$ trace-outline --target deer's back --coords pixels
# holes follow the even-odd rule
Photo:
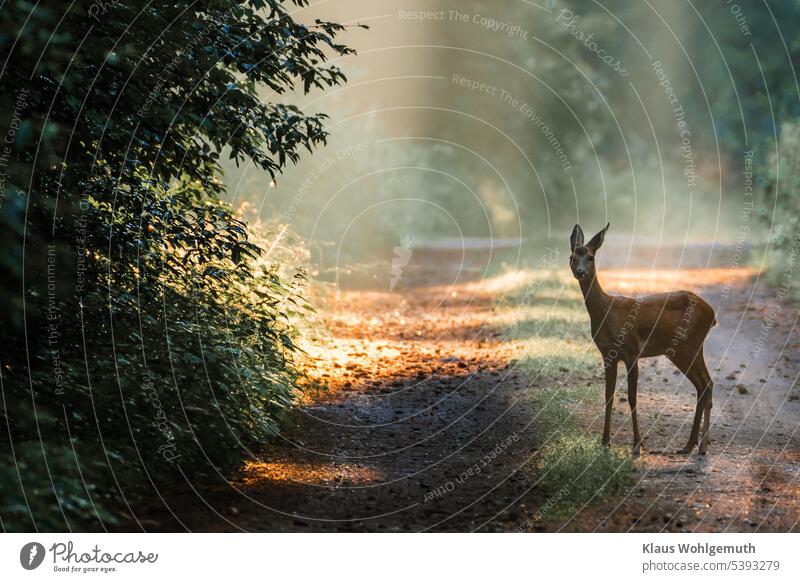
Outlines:
[[[689,291],[675,291],[638,297],[614,296],[611,308],[596,338],[599,348],[603,351],[604,347],[615,346],[626,349],[641,357],[655,356],[683,350],[695,350],[702,345],[710,329],[716,322],[713,308],[701,296]]]
[[[649,295],[633,300],[641,302],[643,319],[655,324],[660,319],[666,319],[666,321],[672,321],[678,318],[677,322],[682,322],[684,327],[688,326],[692,331],[706,333],[716,322],[714,308],[700,296],[690,291],[675,291],[671,292]]]

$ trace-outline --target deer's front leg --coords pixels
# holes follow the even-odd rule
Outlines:
[[[605,378],[606,382],[605,391],[605,400],[606,404],[605,413],[605,418],[602,443],[609,446],[610,440],[611,418],[613,410],[613,401],[615,390],[617,375],[617,361],[610,361],[607,357],[605,360]]]
[[[641,438],[639,430],[637,410],[638,373],[638,361],[634,360],[631,362],[627,363],[627,371],[628,399],[631,411],[633,430],[633,444],[632,453],[635,457],[640,454]]]

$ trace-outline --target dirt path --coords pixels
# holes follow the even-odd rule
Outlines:
[[[513,366],[519,347],[502,339],[492,287],[484,283],[410,290],[405,293],[350,291],[329,299],[325,314],[331,337],[315,349],[313,376],[330,387],[296,413],[296,429],[270,445],[235,479],[205,493],[184,497],[175,508],[183,525],[163,519],[156,529],[190,529],[196,531],[617,531],[640,530],[787,531],[800,529],[800,413],[799,388],[790,389],[800,367],[800,344],[794,322],[798,310],[785,305],[766,332],[762,325],[775,302],[775,292],[751,278],[738,277],[728,293],[720,280],[687,279],[687,274],[677,273],[678,282],[702,291],[717,308],[720,322],[708,341],[708,365],[717,367],[711,455],[707,457],[645,454],[638,464],[630,490],[623,496],[584,508],[567,518],[538,517],[548,501],[536,493],[533,465],[537,444],[527,378]],[[651,449],[676,449],[684,444],[692,416],[694,391],[662,358],[643,362],[640,384],[640,421]],[[600,437],[602,409],[593,401],[579,410],[582,427]],[[615,442],[630,442],[628,404],[620,400],[615,417]],[[613,278],[608,281],[622,292],[647,292],[647,284],[664,285],[664,281],[642,280],[630,287],[630,276]]]
[[[302,531],[434,531],[509,530],[524,518],[525,504],[504,508],[530,488],[528,477],[516,468],[530,456],[534,436],[527,426],[532,413],[524,403],[526,380],[507,366],[515,350],[500,340],[500,331],[491,326],[493,297],[443,288],[405,293],[346,292],[330,300],[325,312],[331,338],[315,348],[313,376],[330,387],[296,414],[297,428],[265,449],[262,462],[250,463],[238,478],[188,505],[183,499],[178,514],[190,530]]]

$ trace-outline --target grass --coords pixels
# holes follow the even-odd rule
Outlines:
[[[623,490],[634,466],[628,448],[602,446],[599,434],[586,432],[581,426],[577,414],[583,406],[602,408],[602,383],[600,358],[590,337],[588,316],[575,283],[563,270],[540,269],[518,273],[508,279],[512,283],[498,306],[498,312],[508,324],[504,336],[519,347],[518,367],[531,379],[531,399],[537,412],[533,422],[540,434],[538,458],[531,476],[542,497],[547,500],[544,507],[550,516],[568,515],[585,504],[595,502]]]
[[[546,499],[559,499],[552,510],[555,515],[572,513],[587,503],[595,502],[623,490],[633,469],[633,463],[629,450],[621,446],[607,447],[602,445],[597,435],[588,435],[582,432],[577,431],[572,433],[558,436],[548,442],[542,450],[538,465],[537,487]]]

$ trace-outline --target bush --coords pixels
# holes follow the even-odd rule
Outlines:
[[[0,46],[7,64],[0,77],[0,124],[7,138],[0,189],[0,278],[0,307],[6,319],[0,329],[0,525],[5,530],[102,530],[139,514],[141,499],[157,499],[161,487],[228,471],[256,444],[277,431],[296,395],[294,321],[306,308],[301,295],[303,275],[262,254],[259,242],[273,243],[252,231],[222,201],[221,156],[255,165],[273,176],[325,141],[324,114],[307,114],[292,105],[260,99],[259,87],[274,96],[340,85],[346,78],[328,59],[353,53],[333,40],[344,26],[322,21],[308,25],[292,19],[293,7],[306,6],[308,0],[224,0],[189,4],[153,0],[144,8],[134,3],[110,2],[99,15],[96,0],[32,6],[25,0],[4,2],[0,22]]]
[[[62,387],[52,392],[52,357],[44,352],[32,372],[30,387],[13,367],[4,374],[4,394],[31,394],[6,408],[14,444],[10,456],[1,459],[0,510],[6,530],[102,529],[120,523],[122,508],[177,482],[227,474],[256,445],[278,432],[297,395],[295,323],[309,307],[301,296],[305,281],[303,273],[269,260],[249,240],[236,265],[225,246],[232,241],[243,243],[244,226],[219,203],[204,205],[201,211],[216,218],[205,226],[202,248],[216,259],[194,257],[186,250],[193,247],[162,235],[141,258],[138,272],[117,266],[103,256],[94,258],[91,268],[106,272],[110,290],[85,294],[81,308],[89,317],[60,315],[58,355]],[[268,236],[250,229],[249,239]],[[95,316],[105,311],[110,315],[105,321]]]

